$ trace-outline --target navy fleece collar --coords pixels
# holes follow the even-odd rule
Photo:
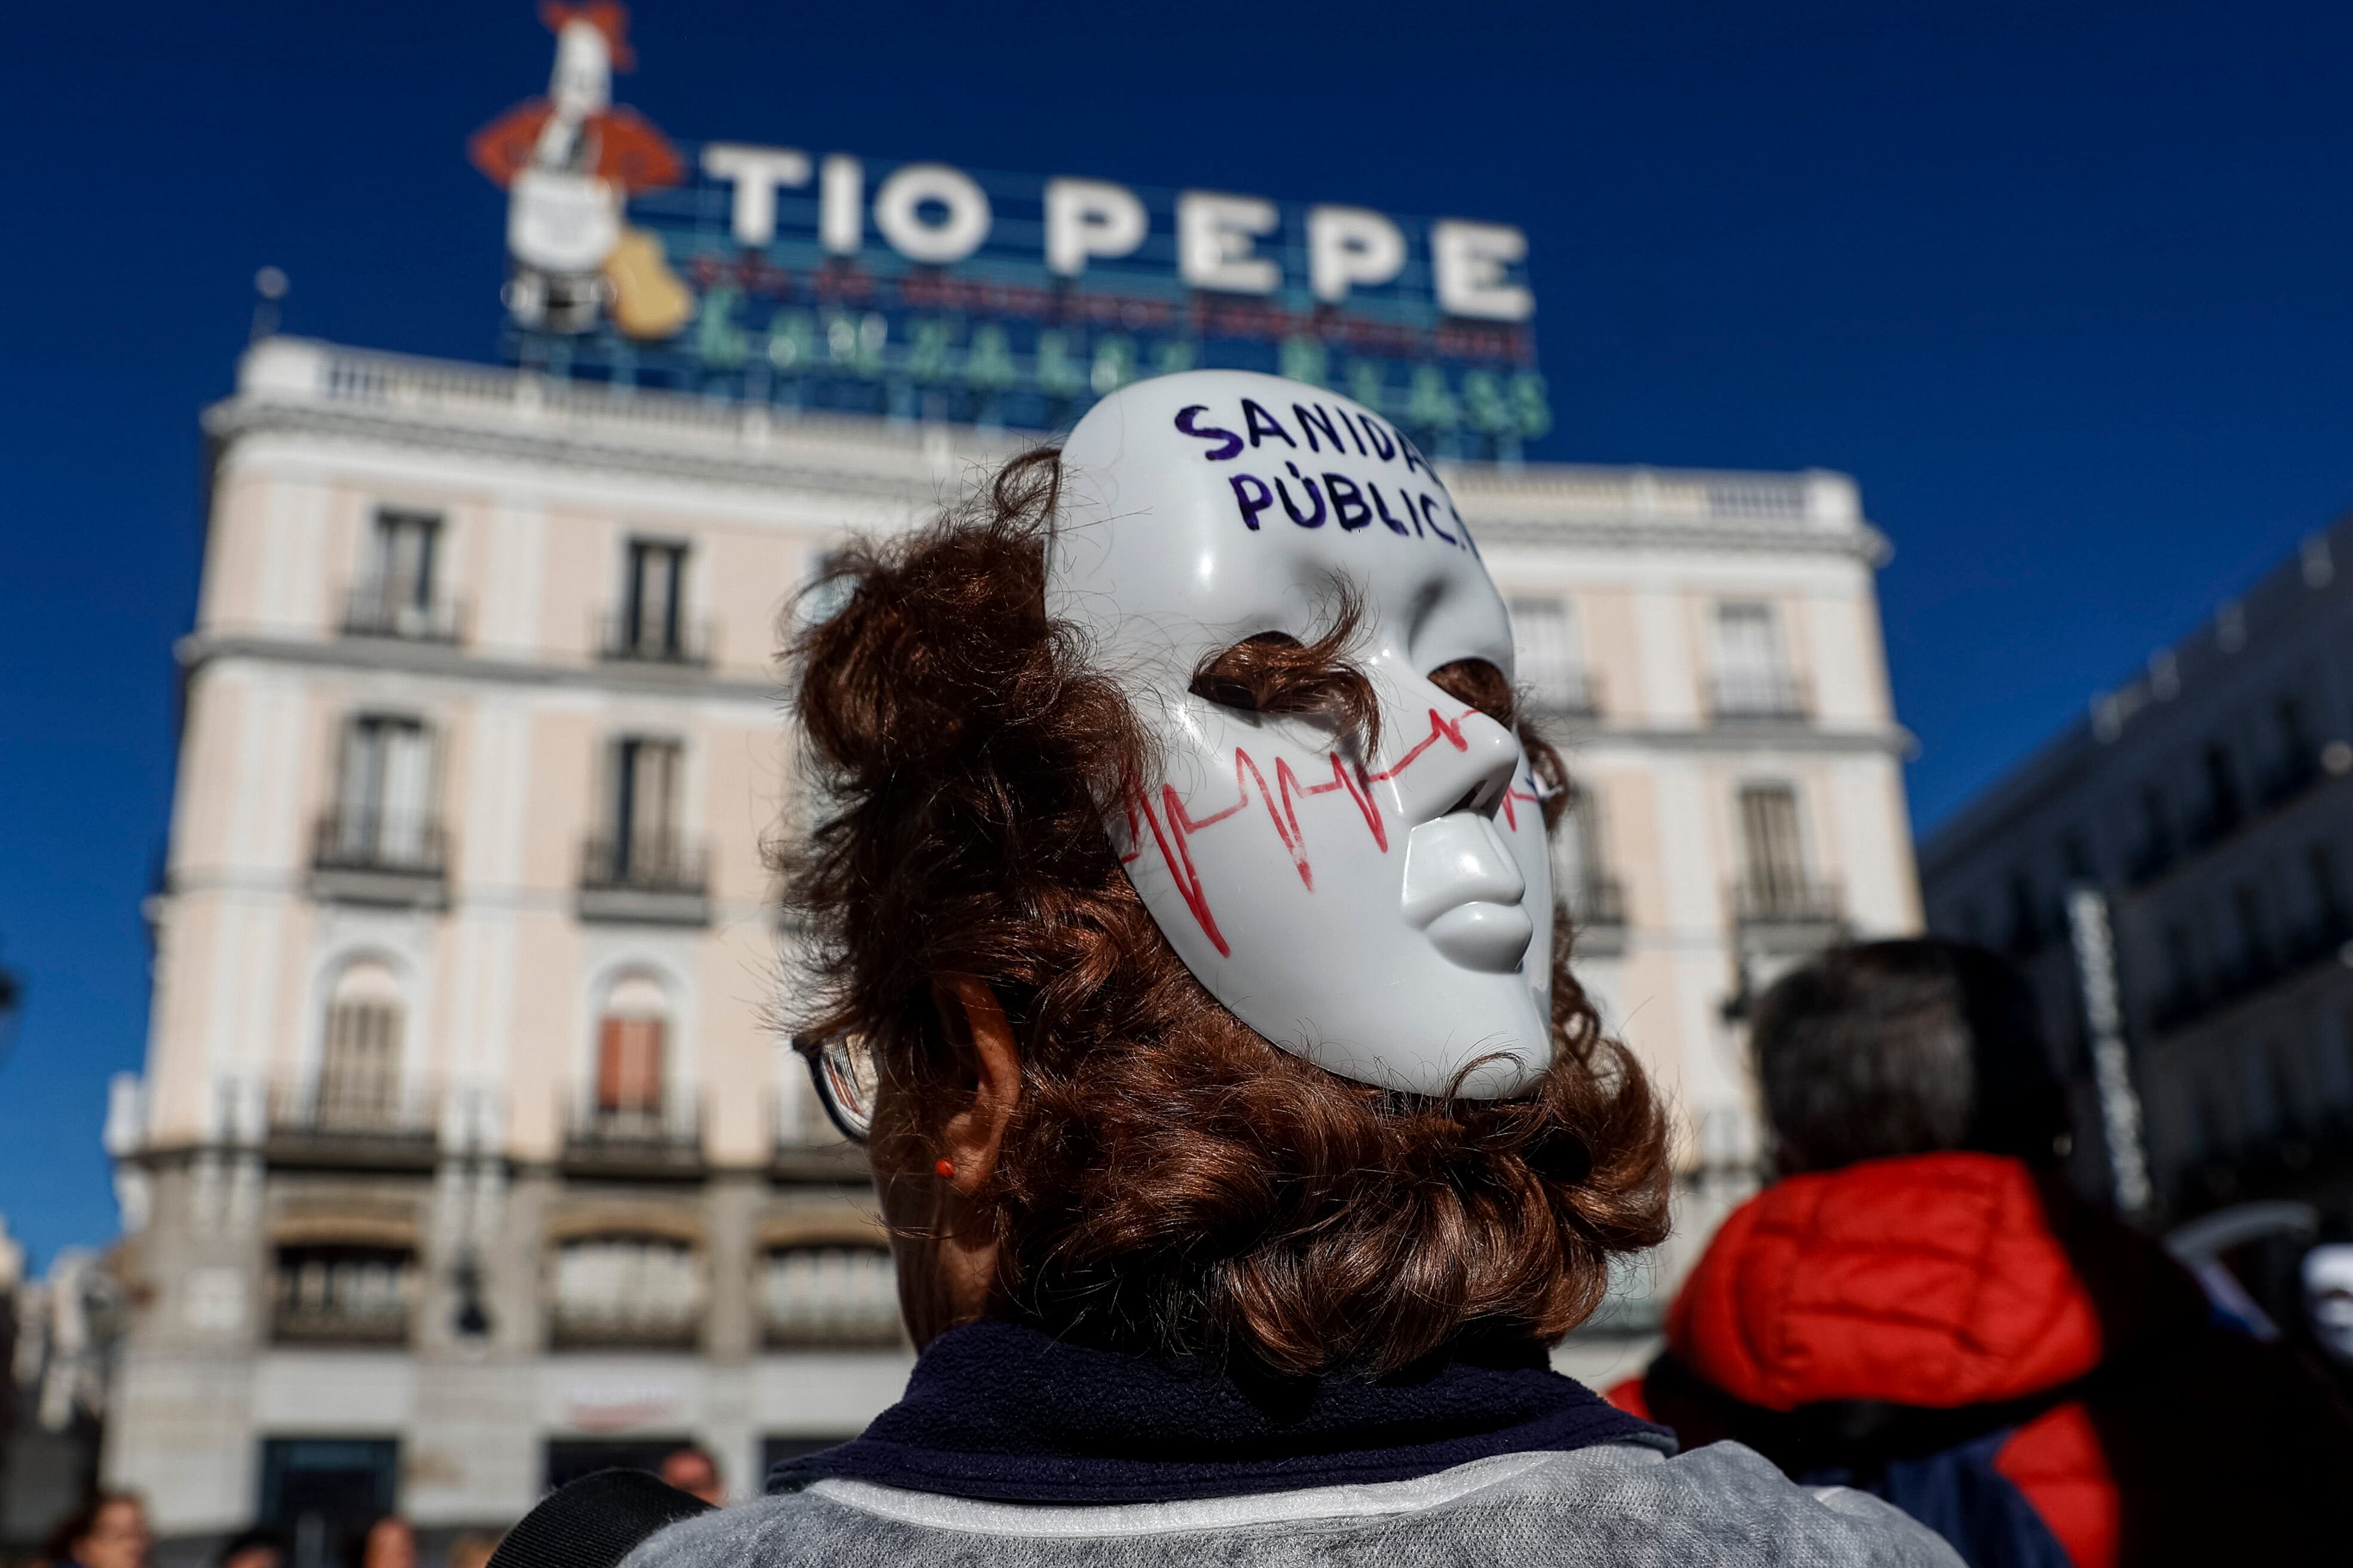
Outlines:
[[[1021,1324],[983,1320],[943,1333],[919,1357],[904,1396],[850,1443],[780,1464],[768,1479],[769,1491],[795,1489],[830,1476],[942,1495],[1027,1504],[1154,1502],[1409,1479],[1503,1453],[1563,1450],[1628,1440],[1672,1450],[1672,1437],[1549,1369],[1539,1348],[1435,1358],[1388,1378],[1267,1380],[1246,1388],[1207,1363],[1151,1358],[1067,1344]]]

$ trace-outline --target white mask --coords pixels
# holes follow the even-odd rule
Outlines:
[[[1513,675],[1509,617],[1441,482],[1393,427],[1345,397],[1264,374],[1206,370],[1141,382],[1101,401],[1064,446],[1064,517],[1050,573],[1050,611],[1091,634],[1095,659],[1119,678],[1161,749],[1166,775],[1113,811],[1110,832],[1132,881],[1172,947],[1219,1002],[1273,1044],[1356,1082],[1429,1095],[1445,1093],[1474,1061],[1461,1095],[1487,1100],[1524,1090],[1549,1066],[1552,891],[1538,793],[1516,736],[1427,679],[1451,661],[1479,658]],[[1331,625],[1336,586],[1352,585],[1364,608],[1351,659],[1370,679],[1381,714],[1377,756],[1314,718],[1242,712],[1191,693],[1197,667],[1243,637],[1275,631],[1310,642]]]
[[[2343,1363],[2353,1365],[2353,1244],[2336,1243],[2316,1246],[2305,1255],[2301,1269],[2307,1321],[2314,1335],[2329,1354]]]

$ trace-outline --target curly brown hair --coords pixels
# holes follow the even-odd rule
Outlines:
[[[1468,1332],[1552,1341],[1590,1315],[1606,1289],[1609,1259],[1663,1239],[1669,1184],[1663,1113],[1637,1062],[1611,1039],[1568,968],[1569,922],[1556,921],[1553,1066],[1531,1093],[1499,1102],[1417,1097],[1350,1083],[1271,1045],[1216,1002],[1167,944],[1118,864],[1103,811],[1154,775],[1155,748],[1117,683],[1091,663],[1081,634],[1047,615],[1044,591],[1061,472],[1049,448],[1011,460],[976,497],[913,534],[843,551],[827,578],[848,597],[829,617],[799,621],[786,652],[820,819],[776,847],[787,911],[802,931],[807,985],[789,1021],[805,1033],[860,1037],[934,1127],[960,1106],[934,987],[942,976],[980,977],[1002,1003],[1018,1041],[1024,1087],[984,1197],[998,1239],[997,1310],[1065,1336],[1147,1352],[1246,1357],[1278,1373],[1395,1370]],[[1351,616],[1344,605],[1334,632],[1307,644],[1266,638],[1202,670],[1211,696],[1265,710],[1317,708],[1369,726],[1370,686],[1344,657]],[[1511,707],[1509,684],[1485,665],[1438,672],[1466,702]],[[1567,777],[1553,749],[1523,729],[1554,811],[1567,801]]]

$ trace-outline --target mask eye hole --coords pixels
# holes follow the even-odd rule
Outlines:
[[[1291,634],[1271,630],[1247,637],[1204,660],[1196,671],[1190,689],[1193,694],[1224,706],[1246,711],[1273,711],[1269,700],[1277,695],[1268,676],[1277,667],[1294,662],[1303,645]]]
[[[1428,679],[1440,689],[1472,707],[1509,729],[1515,727],[1518,698],[1510,681],[1496,665],[1483,658],[1472,658],[1454,660],[1429,673]]]

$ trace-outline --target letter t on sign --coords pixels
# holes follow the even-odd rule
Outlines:
[[[723,143],[709,143],[702,152],[702,167],[707,177],[733,182],[732,232],[738,244],[761,247],[773,239],[775,231],[775,191],[779,187],[798,187],[807,184],[812,170],[807,156],[797,150]]]

